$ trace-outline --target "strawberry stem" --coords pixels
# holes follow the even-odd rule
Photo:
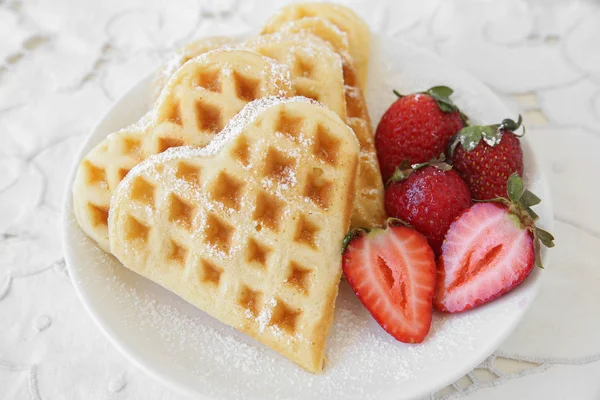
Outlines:
[[[448,171],[452,169],[452,166],[444,162],[446,158],[444,153],[441,153],[439,157],[430,160],[424,163],[410,164],[409,160],[403,160],[386,183],[386,186],[394,182],[398,182],[406,179],[414,172],[425,167],[430,166],[434,167],[442,171]]]
[[[357,237],[361,236],[370,232],[372,230],[369,228],[356,228],[349,231],[344,238],[342,242],[342,248],[341,253],[343,254],[350,243],[353,240]]]
[[[553,235],[543,229],[539,228],[535,224],[539,217],[531,208],[531,207],[540,203],[541,199],[530,191],[525,188],[521,177],[514,172],[507,181],[507,189],[508,199],[500,197],[486,201],[489,202],[499,202],[508,205],[510,214],[514,216],[519,225],[532,232],[534,239],[535,262],[538,267],[543,268],[541,257],[541,244],[549,248],[554,247],[554,239]]]
[[[399,218],[393,217],[389,217],[385,220],[384,225],[384,229],[388,227],[400,226],[404,226],[413,229],[415,228],[412,225],[405,221]]]

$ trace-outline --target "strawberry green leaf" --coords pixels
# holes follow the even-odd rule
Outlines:
[[[509,213],[508,214],[508,218],[514,222],[515,226],[519,229],[523,229],[524,227],[522,221],[517,214]]]
[[[502,131],[498,129],[494,126],[481,126],[482,137],[485,143],[492,147],[493,147],[500,143],[502,136]]]
[[[535,194],[530,191],[526,189],[523,193],[521,200],[524,206],[526,207],[530,207],[539,204],[541,201],[541,199],[535,195]]]
[[[510,206],[511,202],[507,199],[502,197],[495,197],[497,198],[478,200],[480,199],[472,199],[473,202],[478,203],[485,203],[489,202],[494,203],[499,203],[504,204],[508,206]]]
[[[431,88],[426,92],[434,93],[441,97],[449,98],[449,96],[453,95],[454,90],[446,86],[436,86]]]
[[[526,211],[530,219],[535,222],[536,221],[539,219],[539,215],[533,211],[530,207],[525,207],[525,211]]]
[[[407,159],[403,159],[400,164],[397,168],[404,169],[409,169],[411,168],[411,164],[409,160]]]
[[[396,169],[388,181],[387,184],[389,184],[393,182],[398,182],[402,181],[406,179],[414,172],[412,168],[409,167],[408,169],[402,169],[401,167],[397,167]]]
[[[435,99],[438,101],[438,105],[441,110],[445,113],[451,113],[455,111],[455,108],[452,106],[438,99]]]
[[[438,162],[440,163],[436,163],[428,164],[442,171],[450,171],[452,168],[452,166],[444,162]]]
[[[393,89],[393,93],[399,98],[405,97],[406,96],[400,93],[395,89]]]
[[[510,119],[505,119],[501,122],[502,123],[482,126],[472,125],[474,126],[467,126],[459,131],[449,147],[449,154],[452,157],[457,144],[460,142],[464,150],[469,152],[475,149],[483,138],[486,144],[492,147],[498,145],[501,141],[503,133],[506,130],[514,131],[520,127],[522,122],[522,118],[520,114],[517,122]],[[525,132],[525,128],[523,126],[523,132]]]
[[[535,237],[534,242],[535,264],[539,267],[539,268],[544,269],[541,258],[541,250],[540,241],[537,237],[536,239]]]
[[[426,162],[410,165],[414,171],[421,169],[425,167],[430,166],[434,167],[442,171],[449,171],[453,167],[445,162],[446,158],[445,154],[441,153],[439,157],[430,160]]]
[[[391,177],[386,183],[386,186],[393,182],[398,182],[407,179],[414,171],[409,161],[405,159],[400,164],[395,170]]]
[[[501,130],[505,130],[514,131],[518,130],[522,123],[522,116],[519,114],[517,122],[508,118],[503,120],[500,125],[499,129]]]
[[[554,239],[553,235],[546,231],[540,228],[536,228],[535,233],[536,235],[539,239],[546,247],[550,248],[554,247]]]
[[[540,254],[541,250],[541,244],[549,248],[554,247],[554,239],[553,235],[546,231],[535,226],[535,222],[540,218],[531,208],[531,207],[540,203],[542,200],[530,191],[524,188],[523,180],[517,173],[513,173],[507,181],[507,193],[510,200],[506,200],[509,204],[509,218],[519,221],[520,226],[528,230],[533,234],[535,255],[535,263],[541,268],[543,268]]]
[[[439,157],[424,163],[412,164],[412,166],[408,160],[403,160],[400,165],[396,168],[394,172],[386,184],[386,186],[393,182],[398,182],[406,179],[414,172],[425,167],[430,166],[434,167],[442,171],[448,171],[452,169],[452,166],[446,163],[445,162],[445,154],[441,153]]]
[[[437,103],[439,107],[444,113],[448,113],[459,112],[464,121],[466,121],[466,117],[458,108],[453,102],[450,98],[454,91],[450,88],[446,86],[435,86],[422,93],[431,96]]]
[[[524,191],[524,185],[522,180],[518,174],[514,173],[508,178],[507,185],[507,192],[509,199],[514,202],[518,202],[520,201]]]
[[[369,232],[371,230],[367,228],[357,228],[348,232],[344,238],[342,242],[342,254],[344,253],[348,245],[349,245],[351,241],[357,237]]]
[[[468,126],[463,128],[458,132],[457,137],[464,150],[468,151],[472,151],[476,147],[480,141],[482,137],[482,132],[481,127],[475,126]]]

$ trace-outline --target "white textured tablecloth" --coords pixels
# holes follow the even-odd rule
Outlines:
[[[77,299],[62,260],[58,224],[67,174],[76,151],[94,123],[121,94],[157,65],[169,52],[196,36],[243,33],[255,30],[269,13],[283,2],[235,1],[154,1],[0,0],[0,399],[181,399],[136,369],[101,335]],[[552,250],[540,293],[522,323],[493,356],[468,376],[430,398],[437,399],[600,399],[600,261],[600,207],[595,196],[599,196],[600,146],[600,1],[387,0],[346,2],[361,14],[375,31],[413,41],[454,62],[493,88],[516,112],[523,113],[530,137],[536,146],[551,185],[555,214],[556,248]]]

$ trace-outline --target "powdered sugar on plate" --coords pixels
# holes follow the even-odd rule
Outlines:
[[[314,375],[299,368],[276,353],[232,328],[222,324],[152,282],[141,280],[132,272],[122,267],[111,256],[107,256],[95,267],[107,273],[85,282],[84,286],[103,286],[103,294],[100,300],[119,310],[118,335],[144,359],[151,354],[144,354],[143,349],[153,345],[153,352],[158,352],[171,363],[182,367],[182,374],[195,381],[194,386],[200,388],[203,394],[220,398],[263,399],[266,392],[276,399],[336,398],[363,399],[379,398],[381,391],[372,391],[373,387],[392,388],[410,381],[419,375],[421,369],[428,369],[427,359],[433,345],[439,362],[458,352],[468,352],[473,350],[472,338],[478,334],[479,317],[467,314],[453,317],[435,316],[431,335],[423,345],[408,345],[397,342],[379,327],[360,304],[346,283],[342,283],[326,354],[328,360],[323,375]],[[82,233],[80,242],[84,243],[87,239]],[[270,317],[266,313],[262,318],[267,322]]]
[[[303,370],[276,353],[232,328],[218,322],[164,289],[124,268],[111,256],[104,255],[93,268],[98,269],[99,275],[77,284],[86,288],[102,286],[102,295],[96,300],[119,311],[116,323],[111,323],[111,329],[116,329],[119,341],[143,359],[154,356],[148,353],[149,346],[163,358],[182,368],[181,373],[206,395],[221,398],[263,399],[266,392],[276,399],[333,398],[362,399],[379,398],[380,392],[372,391],[371,387],[395,387],[417,377],[421,368],[428,369],[426,360],[433,345],[439,361],[459,351],[470,352],[473,346],[471,339],[477,332],[478,317],[466,315],[455,317],[435,316],[431,335],[423,345],[408,345],[397,342],[379,327],[360,304],[346,283],[342,283],[326,354],[328,360],[323,375],[314,375]],[[89,239],[80,231],[78,242],[85,249]]]

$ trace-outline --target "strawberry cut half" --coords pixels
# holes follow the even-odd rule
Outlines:
[[[361,230],[352,232],[343,255],[342,267],[347,280],[361,302],[383,329],[397,340],[407,343],[421,343],[430,330],[432,315],[432,301],[435,288],[436,269],[433,251],[424,236],[413,229],[402,226],[388,226],[384,229]]]
[[[434,305],[439,310],[452,313],[468,310],[497,298],[521,283],[533,269],[535,264],[534,237],[531,231],[523,227],[520,222],[509,210],[508,205],[496,203],[476,203],[451,224],[442,248],[442,254],[438,262],[438,279]]]

